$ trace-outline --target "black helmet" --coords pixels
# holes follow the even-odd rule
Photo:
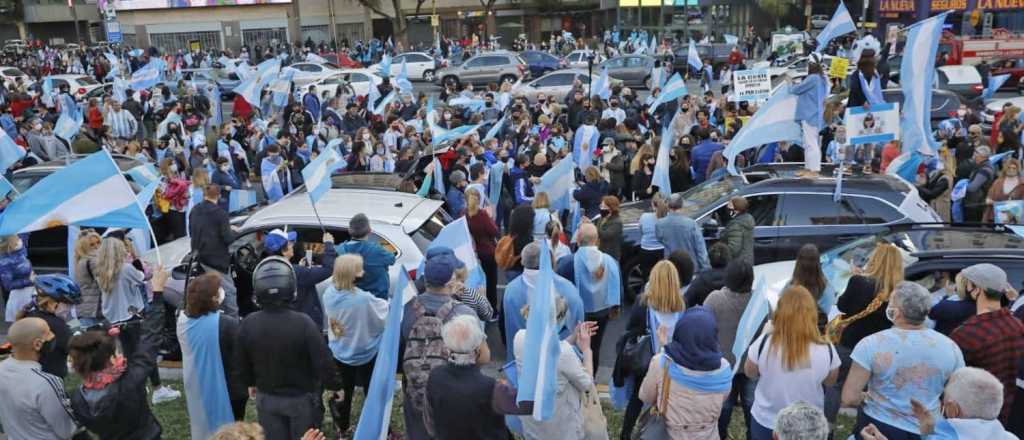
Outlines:
[[[272,256],[266,258],[259,263],[253,271],[253,291],[257,302],[262,308],[271,305],[280,305],[290,303],[295,299],[297,291],[297,284],[294,269],[288,260],[279,256]]]

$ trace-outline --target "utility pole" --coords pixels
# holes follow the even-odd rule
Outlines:
[[[74,23],[75,32],[76,38],[76,43],[81,46],[82,42],[80,33],[78,20],[77,16],[77,12],[74,4],[74,0],[67,0],[67,4],[70,10],[71,16]]]
[[[328,11],[329,15],[330,35],[334,46],[333,50],[337,53],[337,50],[340,45],[337,37],[336,18],[334,3],[335,0],[327,0]]]

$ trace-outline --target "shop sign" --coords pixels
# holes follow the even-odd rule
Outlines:
[[[879,12],[911,12],[915,11],[915,0],[879,0]]]

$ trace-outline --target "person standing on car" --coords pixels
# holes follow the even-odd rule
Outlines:
[[[193,207],[189,215],[189,228],[192,251],[197,261],[206,272],[216,272],[220,274],[225,288],[226,297],[221,306],[221,310],[232,316],[238,317],[238,307],[235,286],[230,272],[231,258],[229,251],[230,244],[237,238],[230,224],[230,220],[227,213],[219,204],[222,189],[219,185],[209,184],[203,190],[204,201]]]
[[[820,172],[821,166],[820,132],[823,125],[823,115],[824,101],[828,93],[829,85],[822,71],[821,54],[813,53],[808,57],[808,75],[798,84],[791,87],[790,92],[798,97],[796,120],[800,122],[803,133],[802,137],[805,160],[805,169],[798,172],[797,176],[813,178]]]
[[[875,51],[872,49],[864,49],[861,53],[857,65],[857,69],[850,76],[850,89],[846,107],[848,108],[859,107],[866,107],[886,103],[882,93],[881,79],[876,69]]]
[[[379,298],[388,299],[388,295],[390,283],[388,272],[389,267],[395,263],[395,254],[381,246],[377,241],[370,239],[371,229],[368,217],[364,214],[360,213],[352,217],[349,223],[349,234],[351,239],[337,247],[337,255],[350,253],[359,254],[363,259],[364,274],[357,284],[359,288],[368,292]]]

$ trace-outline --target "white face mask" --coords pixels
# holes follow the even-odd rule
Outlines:
[[[173,173],[176,173],[178,170],[178,168],[176,164],[172,164],[170,167],[170,171]]]
[[[370,142],[371,138],[372,137],[368,134],[364,134],[363,137],[362,136],[364,142]]]
[[[885,315],[888,320],[893,323],[895,323],[895,309],[891,307],[887,307],[885,311]]]
[[[218,291],[217,301],[218,305],[222,304],[225,298],[225,293],[223,288],[219,288]]]

